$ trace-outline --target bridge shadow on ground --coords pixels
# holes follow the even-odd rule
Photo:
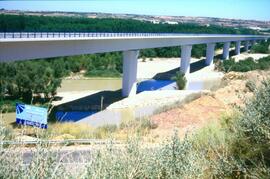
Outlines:
[[[123,99],[121,92],[121,90],[117,90],[115,91],[103,91],[93,94],[62,104],[55,106],[50,114],[50,119],[54,119],[50,122],[62,121],[60,122],[75,122],[98,112],[106,108],[113,103],[114,103]]]
[[[235,55],[236,55],[235,50],[236,49],[232,49],[231,51],[230,49],[229,56],[230,57],[231,57]],[[217,55],[216,54],[215,59],[222,59],[223,58],[223,54],[222,53]],[[240,53],[241,53],[245,52],[245,48],[243,47],[240,48]]]
[[[62,121],[60,122],[78,121],[84,118],[92,115],[107,108],[110,105],[114,103],[123,99],[121,89],[114,91],[103,91],[92,94],[79,99],[74,100],[57,106],[51,111],[49,119],[54,119],[50,122]],[[137,92],[139,93],[143,91],[157,90],[172,83],[171,78],[175,75],[178,70],[179,72],[179,67],[165,72],[156,74],[153,78],[153,81],[149,80],[141,82],[138,86]],[[205,59],[202,59],[195,62],[191,63],[190,68],[190,72],[193,73],[202,69],[206,67],[205,63]],[[215,59],[222,59],[222,54],[215,56]],[[234,50],[230,50],[230,56],[235,54]],[[154,80],[165,80],[163,81],[154,82]],[[244,51],[243,47],[240,51]]]
[[[178,66],[177,68],[164,72],[156,74],[153,78],[153,79],[158,80],[170,80],[174,75],[175,77],[176,72],[180,71]],[[193,73],[202,69],[208,66],[205,63],[205,59],[206,61],[205,57],[204,59],[199,60],[190,64],[190,73]],[[214,59],[221,59],[223,58],[223,54],[222,53],[215,56],[214,55]],[[230,49],[229,55],[230,57],[236,55],[234,49],[232,49],[231,51]],[[245,51],[243,46],[240,50],[241,53]],[[179,62],[180,64],[180,59]]]
[[[180,71],[178,66],[177,68],[164,72],[156,74],[153,78],[153,79],[158,80],[170,80],[174,75],[175,77],[176,72]],[[202,69],[206,67],[205,63],[205,59],[200,59],[202,60],[199,60],[190,64],[190,73],[193,73]]]

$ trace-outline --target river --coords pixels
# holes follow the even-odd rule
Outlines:
[[[119,124],[123,118],[128,118],[133,119],[148,116],[153,114],[159,108],[156,106],[152,106],[142,107],[138,106],[135,108],[131,108],[113,109],[100,111],[99,107],[102,102],[102,98],[104,98],[104,103],[105,108],[113,103],[120,101],[123,98],[117,98],[117,100],[110,100],[113,95],[120,95],[119,91],[120,91],[122,84],[122,79],[98,79],[76,80],[69,80],[63,80],[62,87],[58,89],[58,92],[79,91],[91,90],[96,91],[118,91],[118,93],[114,92],[108,94],[94,95],[87,97],[80,102],[70,103],[70,104],[61,106],[56,113],[57,120],[66,121],[70,121],[79,122],[87,118],[91,119],[93,120],[89,123],[94,126],[98,126],[101,124],[111,123],[115,124]],[[144,91],[167,90],[176,90],[176,83],[171,80],[156,80],[150,79],[139,82],[137,92],[140,93]],[[197,80],[192,80],[187,83],[187,90],[209,90],[218,86],[220,82],[220,78],[216,79],[213,79],[201,81]],[[111,120],[110,121],[102,120],[98,120],[102,118]],[[73,106],[71,111],[67,109],[71,109],[70,106]],[[89,109],[85,108],[85,106],[89,106]],[[79,110],[83,108],[83,111]]]
[[[84,101],[76,103],[74,108],[71,110],[67,110],[67,108],[58,108],[61,110],[57,110],[55,115],[58,120],[65,121],[79,121],[82,119],[90,117],[95,121],[92,125],[97,125],[101,123],[99,118],[104,118],[109,119],[115,123],[119,124],[122,118],[126,118],[133,119],[141,117],[148,116],[154,113],[158,109],[154,106],[142,107],[128,108],[109,110],[105,110],[100,112],[99,108],[102,97],[98,97],[97,96],[98,100],[92,100],[89,97],[90,103],[85,103]],[[96,91],[120,91],[122,84],[122,79],[108,79],[95,78],[91,79],[78,79],[74,80],[70,79],[63,79],[61,86],[58,90],[59,93],[65,92],[69,92],[74,91],[74,93],[87,90]],[[157,80],[149,79],[138,83],[138,87],[137,92],[140,93],[144,91],[167,90],[175,90],[176,86],[175,82],[170,80]],[[218,86],[220,79],[213,79],[215,80],[199,81],[192,81],[188,82],[187,89],[190,90],[194,90],[211,89],[214,87]],[[15,121],[15,113],[3,114],[3,118],[10,123],[10,122]],[[111,104],[110,99],[114,94],[115,93],[109,94],[107,98],[105,94],[105,102]],[[81,109],[80,105],[84,106],[82,111],[76,109]],[[99,107],[96,109],[92,109],[95,105]],[[115,102],[122,100],[117,98]],[[116,95],[120,95],[122,93],[116,93]],[[85,108],[88,104],[89,108]],[[108,106],[105,105],[103,109]],[[69,109],[70,105],[67,105]],[[107,121],[102,121],[105,123]]]

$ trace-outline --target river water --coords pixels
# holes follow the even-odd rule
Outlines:
[[[104,90],[116,90],[121,89],[122,85],[122,79],[113,79],[115,78],[109,79],[104,79],[100,78],[94,79],[94,78],[92,79],[78,79],[74,80],[66,79],[62,80],[61,87],[56,91],[60,92],[79,91],[84,91],[91,90],[95,91]]]
[[[120,124],[123,119],[131,119],[140,118],[152,115],[157,109],[155,106],[128,108],[109,110],[103,110],[90,108],[83,111],[75,109],[80,109],[79,105],[86,105],[92,104],[92,101],[98,101],[92,106],[99,106],[103,96],[99,96],[97,97],[93,95],[93,99],[82,100],[81,103],[75,103],[70,105],[73,105],[72,111],[68,110],[70,107],[59,108],[55,115],[58,120],[63,121],[84,122],[88,123],[93,126],[98,126],[106,124]],[[58,89],[58,92],[79,91],[92,90],[101,91],[99,90],[110,91],[118,91],[117,95],[121,94],[119,92],[122,86],[122,79],[88,79],[86,80],[63,80],[62,87]],[[176,85],[175,81],[169,80],[156,80],[151,79],[139,82],[137,88],[137,94],[144,91],[163,90],[176,90]],[[209,80],[199,81],[193,80],[188,82],[186,89],[189,90],[209,90],[218,86],[220,82],[220,79],[213,79]],[[114,92],[110,93],[104,98],[107,99],[114,95],[115,95]],[[111,103],[107,101],[109,106]],[[105,106],[103,109],[106,108],[106,103]],[[117,102],[117,100],[113,102]]]
[[[56,110],[55,116],[59,121],[68,122],[70,121],[75,122],[86,121],[83,119],[88,118],[87,122],[92,121],[89,123],[93,126],[99,126],[105,124],[120,124],[123,119],[133,119],[140,118],[151,115],[158,109],[155,106],[128,108],[109,110],[99,110],[101,99],[100,95],[96,99],[91,97],[86,101],[83,100],[73,104],[67,104],[64,108],[60,107]],[[112,95],[121,95],[122,79],[89,79],[85,80],[79,79],[74,80],[66,79],[62,81],[61,89],[60,87],[57,92],[84,91],[90,90],[97,91],[112,91],[112,93],[108,93],[104,103],[106,109],[106,103],[111,104],[110,101],[113,101],[115,99]],[[155,80],[151,79],[142,81],[138,84],[137,94],[144,91],[163,90],[175,90],[176,86],[175,82],[170,80]],[[188,83],[186,89],[191,90],[200,90],[216,88],[220,84],[220,79],[214,79],[205,81],[199,81],[193,80]],[[15,113],[8,113],[3,116],[6,121],[15,121]],[[116,102],[123,99],[119,97],[113,102]],[[84,107],[88,105],[88,109]],[[99,106],[94,108],[93,106]]]

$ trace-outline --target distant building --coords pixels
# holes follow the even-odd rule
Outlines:
[[[172,24],[178,24],[178,22],[174,21],[165,21],[165,23],[170,24],[174,25]]]
[[[156,20],[151,20],[150,22],[154,24],[159,24],[161,22]]]
[[[258,27],[249,27],[250,29],[255,30],[262,30],[262,28]]]

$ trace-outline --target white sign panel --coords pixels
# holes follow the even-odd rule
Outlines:
[[[16,123],[26,125],[33,126],[41,128],[47,128],[47,110],[46,108],[33,106],[22,104],[16,103]]]

